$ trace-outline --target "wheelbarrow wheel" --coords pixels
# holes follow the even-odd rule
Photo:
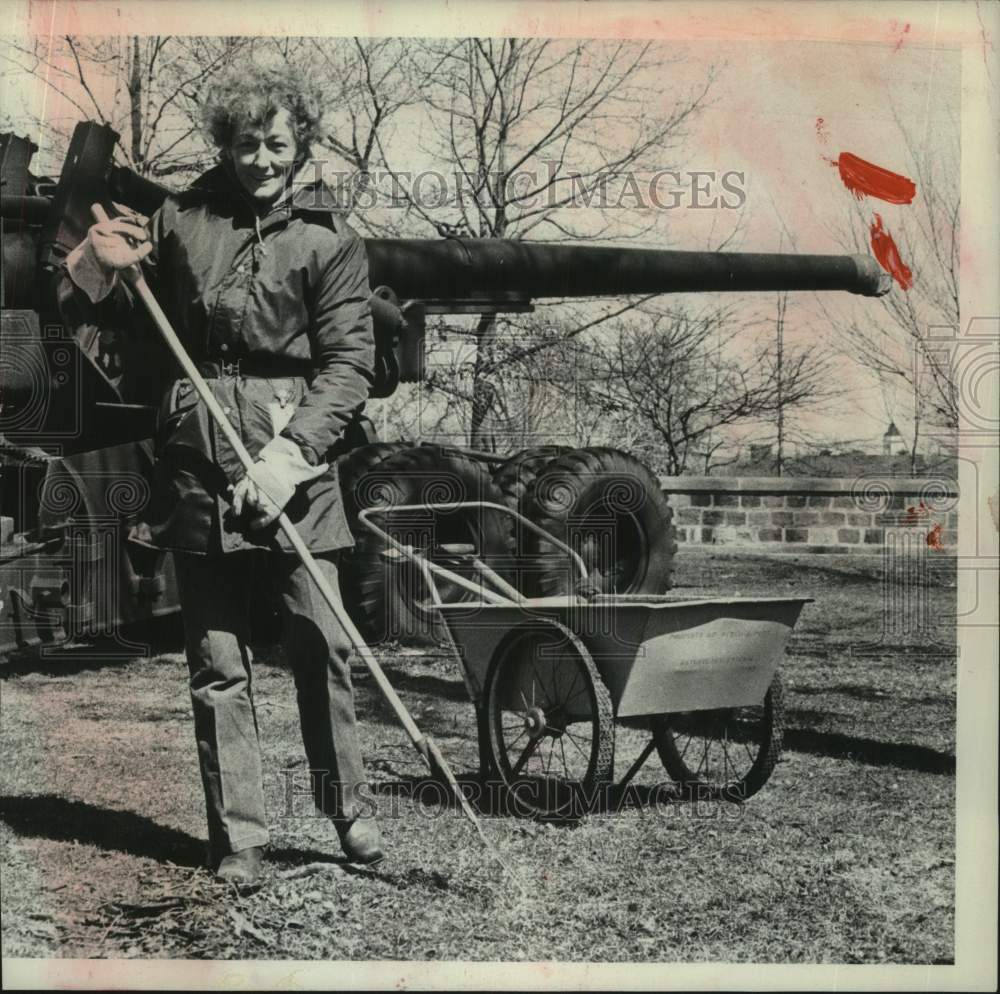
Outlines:
[[[660,759],[671,778],[678,784],[684,797],[693,800],[725,800],[737,803],[744,801],[760,790],[768,780],[780,756],[784,730],[784,693],[780,675],[776,674],[761,705],[665,715],[653,722],[653,737]]]
[[[610,695],[586,647],[570,630],[555,622],[523,624],[510,632],[495,650],[488,669],[480,716],[480,740],[487,777],[497,776],[505,788],[513,813],[571,819],[600,806],[602,794],[613,778],[614,746],[614,715]]]

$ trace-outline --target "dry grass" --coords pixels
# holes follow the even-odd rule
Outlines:
[[[809,593],[818,599],[803,615],[785,666],[791,745],[766,788],[742,808],[719,804],[665,804],[591,816],[572,828],[487,816],[484,827],[521,878],[523,893],[488,855],[455,809],[412,796],[423,781],[421,763],[365,673],[356,675],[361,731],[390,856],[377,870],[354,869],[341,863],[335,835],[300,796],[287,803],[284,770],[304,770],[291,681],[276,650],[259,650],[258,688],[273,839],[265,888],[242,898],[216,884],[202,869],[203,811],[182,659],[175,630],[163,624],[155,658],[130,662],[62,660],[0,666],[3,767],[0,773],[3,953],[8,956],[799,962],[944,962],[953,953],[955,659],[946,646],[927,653],[928,636],[898,635],[878,643],[882,606],[878,561],[795,561],[688,552],[680,565],[692,592]],[[459,776],[472,779],[478,761],[473,713],[453,661],[386,651],[386,669],[422,728],[434,736]],[[925,590],[941,619],[954,609],[954,583],[945,575]],[[638,730],[622,729],[617,743],[620,772],[644,744]],[[664,778],[653,757],[641,774],[648,785]]]

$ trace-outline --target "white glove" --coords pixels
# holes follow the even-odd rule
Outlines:
[[[265,528],[275,520],[292,497],[298,485],[323,475],[330,467],[325,463],[316,466],[310,465],[294,441],[279,435],[266,444],[259,454],[250,472],[232,488],[232,507],[234,515],[239,516],[245,507],[256,511],[248,526],[255,530]]]
[[[97,303],[108,295],[116,284],[118,272],[136,265],[152,252],[152,245],[142,224],[146,220],[137,214],[127,218],[118,218],[94,224],[89,229],[86,238],[70,252],[66,261],[67,270],[74,283],[82,289],[93,303]]]

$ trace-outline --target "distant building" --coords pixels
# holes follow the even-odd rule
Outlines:
[[[883,437],[883,455],[889,456],[904,455],[908,452],[906,444],[894,422],[891,421]]]

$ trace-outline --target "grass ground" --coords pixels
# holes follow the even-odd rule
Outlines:
[[[0,664],[0,821],[4,956],[882,963],[949,963],[953,954],[955,658],[947,644],[955,594],[953,577],[938,575],[918,591],[933,629],[913,632],[898,624],[884,637],[881,559],[775,558],[684,552],[678,569],[684,593],[809,594],[817,599],[804,610],[783,667],[788,715],[785,756],[764,790],[744,805],[667,803],[590,816],[571,828],[492,815],[484,825],[522,881],[523,892],[485,852],[470,826],[423,781],[421,763],[365,672],[355,674],[361,736],[390,858],[373,871],[342,864],[335,835],[287,785],[304,770],[292,682],[277,649],[258,648],[257,689],[273,837],[265,888],[241,898],[202,871],[204,814],[177,626],[161,624],[153,659],[65,658]],[[454,662],[432,655],[385,651],[381,660],[419,725],[434,736],[460,779],[473,780],[478,761],[473,712]],[[621,773],[645,741],[637,730],[621,729],[616,747]],[[653,756],[639,777],[649,785],[665,779]]]

